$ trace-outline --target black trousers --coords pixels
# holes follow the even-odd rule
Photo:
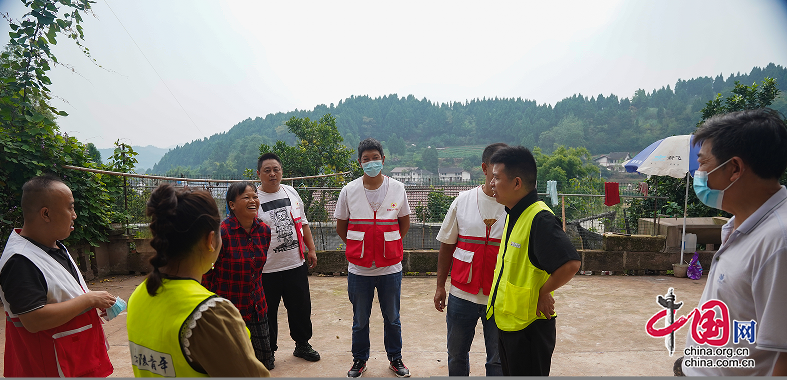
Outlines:
[[[270,344],[270,331],[267,318],[264,314],[261,316],[255,311],[251,321],[245,323],[250,333],[250,337],[255,354],[258,360],[264,364],[266,368],[270,366],[271,359],[273,356]]]
[[[556,339],[556,327],[555,318],[549,320],[538,319],[522,330],[512,332],[499,330],[499,352],[504,376],[549,376],[552,355],[555,347]]]
[[[297,343],[306,343],[312,338],[311,305],[308,278],[308,269],[305,261],[302,266],[284,271],[262,274],[263,287],[268,307],[268,324],[270,331],[270,348],[275,352],[278,348],[277,342],[278,332],[278,307],[282,299],[287,312],[290,334],[291,338]]]

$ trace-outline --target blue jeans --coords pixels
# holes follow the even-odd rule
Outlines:
[[[469,376],[470,369],[469,360],[469,353],[474,336],[478,318],[482,321],[486,351],[486,376],[503,376],[498,347],[498,330],[493,317],[487,320],[485,316],[486,312],[486,305],[482,305],[461,299],[453,295],[449,294],[446,313],[447,333],[448,364],[449,376]]]
[[[353,306],[352,345],[353,359],[368,360],[370,354],[369,323],[374,295],[374,289],[377,288],[377,292],[384,323],[384,344],[389,362],[401,358],[402,341],[400,317],[399,313],[400,307],[402,272],[379,276],[361,276],[350,273],[348,275],[348,291],[349,299]]]

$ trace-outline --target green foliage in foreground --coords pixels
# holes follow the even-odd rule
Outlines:
[[[74,195],[77,218],[75,230],[67,240],[67,244],[85,244],[96,245],[101,241],[106,241],[106,232],[110,217],[109,197],[103,176],[66,169],[61,165],[70,165],[97,168],[97,164],[89,149],[74,138],[60,133],[55,122],[55,116],[67,116],[66,112],[60,111],[49,105],[51,80],[46,74],[58,61],[51,48],[60,36],[73,40],[89,58],[88,48],[83,47],[82,14],[91,12],[90,0],[57,1],[53,0],[26,1],[29,11],[19,20],[9,19],[10,41],[0,57],[1,68],[0,91],[0,178],[0,235],[4,241],[13,228],[22,226],[22,215],[20,206],[22,185],[33,176],[49,173],[57,174],[71,189]]]

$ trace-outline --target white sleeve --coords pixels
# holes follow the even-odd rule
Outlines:
[[[446,244],[456,244],[458,237],[457,203],[458,196],[453,201],[442,223],[440,230],[435,239]]]
[[[335,209],[334,214],[334,218],[344,220],[349,220],[350,216],[349,209],[347,202],[346,187],[343,187],[338,198]]]
[[[408,201],[406,191],[404,195],[404,200],[398,214],[397,213],[397,217],[403,217],[411,214],[411,212]]]
[[[787,331],[784,327],[784,317],[787,313],[787,305],[784,301],[787,297],[787,277],[784,276],[783,269],[787,267],[787,250],[783,248],[773,254],[760,266],[759,271],[752,282],[752,291],[757,319],[756,332],[756,344],[758,349],[787,352]]]
[[[301,211],[300,209],[301,216],[301,220],[303,225],[308,225],[309,223],[307,219],[305,207],[305,204],[296,189],[294,192],[300,205]]]

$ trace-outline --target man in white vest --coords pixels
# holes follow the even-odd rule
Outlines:
[[[6,314],[6,344],[4,356],[4,377],[106,377],[114,371],[107,354],[107,345],[97,309],[108,309],[116,302],[115,297],[105,291],[89,291],[82,276],[61,240],[66,239],[73,230],[76,217],[72,192],[59,178],[48,175],[33,178],[24,184],[21,203],[24,220],[23,228],[13,230],[0,259],[0,294]]]
[[[410,377],[409,369],[403,364],[401,352],[402,347],[401,326],[399,313],[401,292],[403,245],[402,241],[409,229],[410,223],[409,217],[410,211],[404,186],[401,182],[380,173],[385,159],[381,144],[375,139],[369,138],[360,142],[358,149],[358,161],[364,171],[364,175],[352,181],[341,190],[334,215],[337,220],[337,233],[346,244],[346,255],[348,262],[348,294],[353,307],[352,345],[353,363],[347,377],[360,377],[366,369],[366,362],[370,355],[369,321],[374,293],[376,287],[384,324],[384,343],[391,370],[399,377]]]
[[[483,151],[481,167],[485,177],[485,183],[473,189],[461,192],[451,204],[436,238],[441,244],[438,256],[437,286],[434,298],[435,308],[441,312],[446,309],[448,365],[449,376],[470,376],[469,354],[478,320],[482,321],[486,351],[486,376],[503,376],[498,348],[498,336],[494,318],[487,320],[485,316],[487,303],[506,217],[505,207],[494,199],[490,183],[492,179],[491,156],[498,150],[507,146],[504,142],[488,145]],[[451,286],[447,306],[445,285],[450,269],[451,275]]]
[[[320,355],[309,343],[313,333],[311,317],[311,304],[308,277],[308,268],[313,268],[317,262],[316,249],[308,222],[303,201],[294,188],[281,183],[283,176],[283,169],[281,160],[276,154],[268,152],[259,157],[257,174],[261,182],[257,192],[260,204],[258,211],[258,217],[271,228],[271,240],[267,255],[267,260],[262,271],[262,281],[268,308],[268,322],[270,334],[271,349],[274,353],[278,348],[278,309],[282,299],[286,308],[290,334],[295,343],[294,356],[313,362],[320,361]]]

